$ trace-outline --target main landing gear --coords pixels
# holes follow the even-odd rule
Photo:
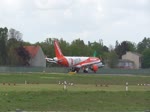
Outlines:
[[[83,70],[84,73],[88,73],[89,68],[88,67],[84,67]]]
[[[81,68],[70,68],[70,72],[74,72],[78,73],[80,69]]]

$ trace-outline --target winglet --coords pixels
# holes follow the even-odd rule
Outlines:
[[[63,56],[62,52],[60,48],[57,40],[54,40],[54,44],[55,52],[56,57],[59,58],[63,57]]]
[[[96,57],[97,53],[95,49],[93,56]]]

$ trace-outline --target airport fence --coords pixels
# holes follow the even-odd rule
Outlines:
[[[57,73],[55,72],[62,73],[60,72],[64,73],[62,72],[68,72],[66,71],[68,70],[63,67],[52,67],[48,68],[44,67],[0,67],[0,73],[11,72],[23,72],[21,73],[28,72],[48,72],[53,73],[53,72]]]
[[[43,68],[41,67],[0,67],[0,72],[42,72]]]
[[[15,73],[21,72],[19,73],[30,72],[41,72],[56,73],[67,73],[69,72],[68,68],[64,67],[46,67],[48,68],[44,67],[0,67],[0,73],[13,72],[17,72]],[[97,73],[102,74],[146,74],[150,75],[150,69],[112,69],[100,68],[97,72]],[[80,73],[82,73],[82,70],[80,70]],[[92,73],[94,72],[90,71],[88,72]]]
[[[150,75],[150,69],[100,69],[99,68],[98,73],[103,74],[145,74]]]

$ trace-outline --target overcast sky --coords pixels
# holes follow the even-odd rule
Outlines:
[[[150,37],[150,0],[0,0],[0,27],[14,28],[19,31],[23,34],[23,40],[31,43],[40,42],[44,41],[46,38],[53,37],[58,38],[62,38],[68,42],[72,42],[73,40],[78,38],[82,39],[86,43],[89,41],[93,42],[102,39],[104,44],[108,46],[110,45],[115,45],[115,41],[117,40],[120,42],[126,40],[137,43],[141,41],[145,37]]]

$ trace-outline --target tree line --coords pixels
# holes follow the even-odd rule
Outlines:
[[[103,40],[99,39],[98,41],[92,42],[89,41],[88,44],[85,44],[84,41],[79,38],[76,39],[71,42],[66,42],[63,38],[59,39],[55,38],[47,38],[45,41],[41,42],[37,42],[33,44],[23,41],[22,37],[22,33],[12,28],[8,30],[5,26],[5,28],[0,28],[0,66],[29,66],[30,54],[25,50],[23,46],[32,45],[40,45],[44,53],[47,57],[55,57],[53,41],[57,39],[64,55],[73,56],[94,56],[96,53],[96,57],[97,57],[101,58],[104,64],[107,63],[109,67],[114,68],[115,68],[118,61],[127,51],[135,52],[141,54],[142,54],[142,68],[150,68],[150,38],[148,37],[144,37],[142,41],[136,44],[136,43],[128,41],[124,41],[120,42],[116,41],[114,48],[111,44],[109,47],[103,44]]]
[[[6,27],[4,28],[0,28],[0,66],[25,66],[27,65],[29,60],[30,60],[30,56],[28,52],[25,50],[23,46],[26,45],[30,45],[30,43],[24,42],[22,39],[22,34],[18,31],[14,29],[10,29],[9,31]]]

